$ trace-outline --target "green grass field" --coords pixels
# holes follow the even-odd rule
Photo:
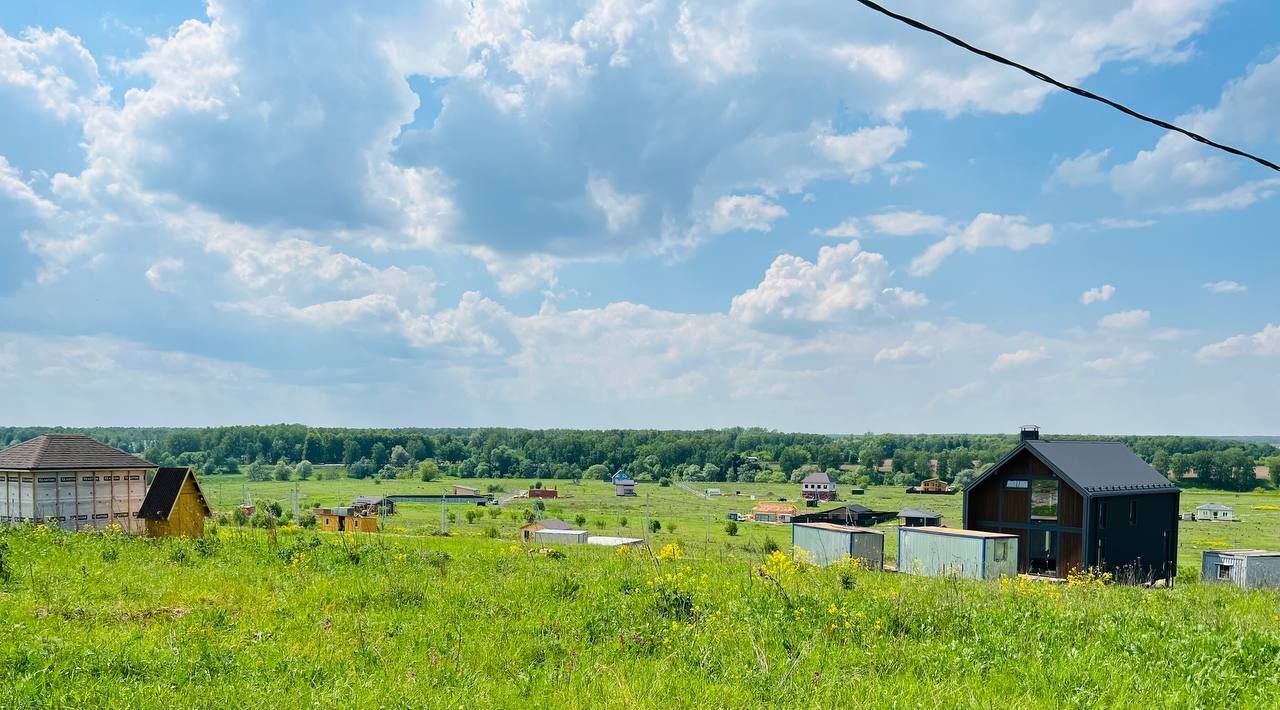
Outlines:
[[[29,529],[0,532],[7,572],[0,591],[0,707],[551,707],[578,708],[767,707],[1209,707],[1274,708],[1280,701],[1280,623],[1276,594],[1192,583],[1169,589],[1058,585],[1023,580],[992,583],[931,579],[837,567],[795,567],[781,554],[769,561],[738,547],[706,560],[574,545],[550,555],[486,538],[383,535],[339,536],[285,529],[275,532],[221,528],[201,542]]]
[[[758,549],[768,537],[785,549],[790,543],[790,527],[740,522],[736,538],[725,533],[728,512],[748,513],[757,501],[785,498],[801,507],[798,485],[745,483],[701,484],[717,487],[727,495],[704,499],[679,488],[641,483],[636,498],[617,498],[612,485],[596,481],[546,481],[547,486],[556,486],[563,498],[546,501],[546,516],[572,521],[579,513],[587,518],[586,528],[594,533],[643,537],[646,510],[664,526],[662,531],[651,537],[654,544],[676,541],[693,554],[715,556],[738,549]],[[1235,547],[1280,548],[1280,493],[1237,493],[1188,489],[1182,495],[1182,509],[1189,511],[1201,503],[1213,501],[1232,505],[1241,521],[1229,523],[1185,522],[1180,525],[1179,567],[1182,578],[1197,578],[1202,550]],[[378,482],[345,479],[298,482],[302,508],[349,503],[357,495],[388,495],[396,493],[442,493],[458,483],[484,489],[494,483],[509,492],[530,486],[530,481],[515,479],[449,479],[431,482],[396,480]],[[963,495],[909,495],[901,488],[877,485],[863,495],[844,498],[877,510],[896,511],[906,507],[924,507],[942,515],[946,525],[960,526]],[[246,489],[252,497],[288,501],[295,482],[247,482],[242,476],[204,477],[201,483],[216,510],[229,510],[244,499]],[[450,530],[460,536],[481,536],[485,528],[493,525],[504,538],[513,539],[533,501],[518,498],[506,506],[496,519],[486,514],[474,524],[467,524],[462,513],[469,506],[450,505],[457,517]],[[400,513],[389,519],[385,532],[410,534],[435,532],[442,524],[439,504],[408,503],[400,505]],[[896,560],[895,522],[883,524],[887,559]]]

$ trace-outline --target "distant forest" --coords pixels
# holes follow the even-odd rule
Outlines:
[[[342,464],[350,477],[433,477],[443,473],[464,477],[506,477],[536,479],[606,478],[622,468],[639,480],[748,481],[794,481],[814,470],[828,471],[842,483],[910,485],[935,475],[962,485],[1016,446],[1018,435],[912,434],[869,434],[838,436],[790,433],[751,428],[692,431],[644,430],[540,430],[489,428],[461,429],[349,429],[280,425],[197,428],[86,428],[0,427],[0,444],[12,444],[49,432],[80,432],[161,465],[191,465],[205,475],[247,473],[253,478],[310,477],[319,465]],[[1182,484],[1241,490],[1277,483],[1255,478],[1255,465],[1269,465],[1274,479],[1280,470],[1280,449],[1258,438],[1236,440],[1217,437],[1157,436],[1082,436],[1045,434],[1045,438],[1120,440],[1154,466]]]

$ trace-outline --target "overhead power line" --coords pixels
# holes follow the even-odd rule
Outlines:
[[[1184,135],[1198,142],[1238,156],[1246,158],[1273,170],[1280,171],[1280,165],[1261,157],[1245,151],[1213,140],[1199,134],[1154,117],[1143,114],[1117,102],[1082,88],[1064,83],[1042,72],[988,51],[975,47],[961,39],[910,17],[896,13],[870,0],[855,0],[862,5],[914,28],[940,37],[951,43],[971,52],[998,63],[1018,69],[1037,79],[1079,96],[1100,102],[1135,118]]]

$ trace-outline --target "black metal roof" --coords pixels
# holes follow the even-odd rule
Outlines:
[[[154,520],[166,520],[172,511],[188,475],[192,475],[199,499],[206,515],[211,515],[211,511],[193,474],[186,467],[172,468],[166,467],[158,469],[138,512],[138,518]]]
[[[930,511],[912,508],[908,508],[900,511],[897,517],[910,518],[940,519],[943,517],[936,513]]]
[[[0,470],[16,471],[150,469],[157,466],[145,460],[114,448],[83,435],[69,434],[46,434],[0,451]]]
[[[1126,445],[1121,442],[1028,440],[1023,442],[1019,448],[1025,447],[1063,478],[1091,496],[1168,492],[1180,490],[1175,485],[1140,458]]]

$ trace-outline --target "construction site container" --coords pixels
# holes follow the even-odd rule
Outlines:
[[[939,527],[899,527],[898,568],[900,572],[925,576],[950,576],[974,579],[993,579],[1016,576],[1018,555],[1016,535]]]
[[[797,523],[792,525],[792,547],[808,561],[820,565],[837,563],[849,558],[860,559],[867,568],[880,569],[883,565],[884,540],[882,532],[872,529],[827,523]]]

